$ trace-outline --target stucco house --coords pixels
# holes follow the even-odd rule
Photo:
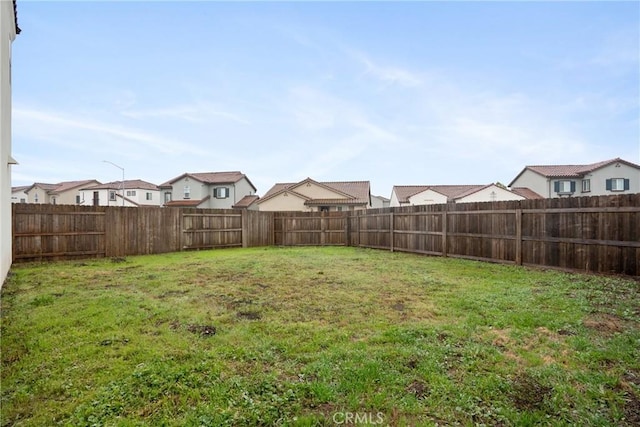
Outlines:
[[[30,187],[28,186],[18,186],[16,187],[12,187],[11,190],[11,203],[28,203],[28,195],[25,191]]]
[[[371,208],[370,181],[319,182],[308,178],[296,183],[276,183],[257,203],[260,211],[349,211]]]
[[[579,196],[596,196],[626,193],[640,193],[640,165],[618,158],[591,164],[581,165],[550,165],[526,166],[514,179],[508,186],[513,189],[520,187],[528,188],[547,198]]]
[[[159,186],[162,196],[162,205],[167,206],[195,207],[202,208],[229,209],[241,202],[245,196],[253,196],[258,191],[245,174],[238,171],[225,172],[185,173],[164,183]]]
[[[40,204],[81,204],[81,189],[95,185],[100,184],[100,182],[94,179],[89,180],[71,181],[61,182],[56,184],[42,183],[34,183],[24,191],[28,196],[29,203]]]
[[[80,198],[78,201],[80,205],[93,206],[122,206],[129,207],[152,206],[161,206],[160,188],[156,185],[139,179],[135,180],[125,180],[123,186],[123,181],[118,181],[90,186],[80,190]]]
[[[390,207],[454,203],[489,202],[520,200],[527,198],[535,198],[535,194],[528,197],[506,189],[496,184],[490,184],[486,185],[416,185],[394,186],[392,190],[390,201]]]
[[[11,196],[11,166],[17,162],[12,158],[11,135],[11,109],[12,105],[11,88],[11,52],[12,44],[20,30],[17,24],[16,3],[12,1],[0,1],[0,255],[0,288],[7,275],[12,263],[12,255]]]
[[[390,199],[386,198],[382,196],[371,195],[371,208],[386,208],[390,206]]]

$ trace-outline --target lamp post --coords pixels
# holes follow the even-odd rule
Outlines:
[[[118,168],[122,171],[122,180],[121,184],[122,198],[122,205],[123,207],[125,206],[125,202],[124,183],[124,172],[125,172],[124,168],[110,161],[104,160],[103,161],[103,162],[108,163]]]

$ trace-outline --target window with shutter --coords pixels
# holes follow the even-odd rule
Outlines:
[[[576,189],[576,185],[575,181],[566,180],[562,180],[560,181],[555,181],[554,184],[554,191],[558,194],[570,194],[574,193]]]
[[[625,191],[629,189],[630,185],[630,183],[628,179],[620,178],[614,178],[610,179],[606,179],[606,189],[609,191],[614,191],[612,192],[621,191]]]

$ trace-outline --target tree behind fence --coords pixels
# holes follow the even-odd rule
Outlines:
[[[640,276],[640,194],[615,196],[419,206],[350,212],[267,212],[149,207],[145,208],[93,207],[17,204],[13,206],[14,261],[95,257],[113,257],[215,248],[281,245],[346,245],[508,263]]]

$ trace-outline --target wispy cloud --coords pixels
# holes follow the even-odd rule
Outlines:
[[[381,65],[362,52],[350,51],[349,54],[354,60],[364,66],[365,70],[364,73],[373,77],[387,84],[398,85],[406,87],[413,87],[420,86],[423,82],[422,78],[417,74],[407,69],[394,65]]]
[[[181,153],[202,154],[202,149],[185,142],[167,138],[151,132],[125,126],[105,120],[85,117],[81,114],[65,113],[56,113],[49,111],[17,106],[13,111],[16,130],[19,133],[37,138],[43,138],[52,141],[58,141],[62,144],[91,147],[95,141],[109,141],[112,146],[127,147],[132,150],[141,145],[163,154],[177,154]]]
[[[212,105],[204,104],[196,104],[194,105],[180,105],[171,107],[150,109],[134,110],[125,110],[120,113],[124,116],[135,119],[147,119],[151,118],[170,119],[176,119],[194,123],[205,123],[217,118],[231,121],[243,124],[251,123],[237,114],[219,109]]]

